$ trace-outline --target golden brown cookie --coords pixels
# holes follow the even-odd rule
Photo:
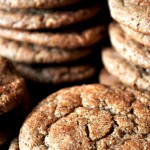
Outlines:
[[[147,34],[150,34],[150,19],[149,14],[150,16],[150,11],[149,6],[150,8],[150,3],[147,5],[136,5],[128,0],[110,0],[108,1],[111,15],[115,20],[133,29],[133,30]]]
[[[149,110],[150,102],[150,93],[145,91],[142,92],[132,88],[127,88],[123,86],[115,86],[109,87],[99,84],[92,84],[90,85],[85,85],[72,87],[63,89],[54,93],[49,96],[36,106],[26,119],[21,128],[19,136],[19,146],[20,150],[43,149],[45,150],[50,149],[52,150],[57,149],[61,149],[68,150],[75,149],[86,150],[95,149],[99,150],[104,149],[135,149],[139,150],[146,149],[150,149],[150,141],[149,137],[150,127],[150,108]]]
[[[88,55],[92,52],[92,48],[82,48],[67,50],[59,48],[53,48],[47,47],[24,43],[18,42],[11,40],[0,38],[0,55],[9,59],[16,62],[26,63],[30,64],[37,63],[59,63],[73,61],[84,57]]]
[[[0,57],[0,115],[1,115],[8,112],[13,109],[19,104],[20,104],[23,98],[27,92],[26,93],[26,88],[25,83],[23,79],[16,71],[14,67],[11,62],[6,59],[2,57]]]
[[[37,10],[39,9],[22,10],[18,9],[12,10],[0,10],[0,27],[17,29],[26,30],[33,30],[42,29],[53,28],[57,28],[72,24],[82,21],[86,20],[96,15],[100,10],[101,9],[99,5],[92,5],[87,7],[74,10],[59,11],[59,10],[54,11],[46,9],[47,10],[43,9]]]
[[[121,24],[120,27],[121,25],[121,27],[127,35],[139,43],[145,46],[150,48],[150,35],[135,31],[132,29],[126,26]]]
[[[30,43],[40,45],[52,47],[62,48],[67,49],[73,49],[81,47],[85,47],[90,46],[96,43],[105,37],[105,32],[104,34],[105,28],[103,25],[96,25],[96,26],[85,29],[79,32],[75,32],[73,29],[71,32],[67,32],[61,33],[63,32],[58,33],[46,32],[33,32],[23,31],[8,29],[0,28],[0,37],[2,37],[8,39],[16,40],[17,41]]]
[[[131,63],[127,61],[123,58],[116,52],[112,49],[114,48],[109,48],[102,51],[102,57],[104,65],[108,72],[116,77],[123,83],[130,86],[135,86],[141,89],[145,90],[150,91],[150,71],[149,69],[145,69],[141,67],[136,66]]]
[[[110,37],[111,42],[116,51],[124,58],[128,61],[134,64],[135,65],[141,66],[141,67],[150,69],[150,48],[148,48],[132,39],[124,33],[122,29],[120,28],[119,24],[115,23],[111,23],[109,27],[109,31]]]

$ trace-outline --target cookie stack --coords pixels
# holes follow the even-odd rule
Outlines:
[[[93,52],[93,46],[104,38],[105,34],[105,28],[103,22],[99,22],[98,15],[100,12],[102,15],[103,5],[96,1],[68,0],[63,0],[59,1],[55,0],[50,1],[44,0],[36,0],[28,2],[27,0],[23,1],[11,1],[13,0],[6,1],[0,0],[0,50],[0,55],[1,55],[10,59],[14,62],[17,69],[24,77],[30,80],[41,83],[50,84],[48,83],[57,84],[69,82],[74,82],[89,78],[95,74],[96,69],[92,62],[94,60],[84,61],[78,61],[87,56],[91,56]]]
[[[150,5],[149,1],[134,0],[130,1],[121,0],[109,0],[108,2],[109,4],[111,15],[118,23],[115,22],[110,24],[109,29],[110,39],[113,46],[113,48],[109,48],[104,50],[102,53],[102,57],[104,65],[108,72],[116,77],[123,83],[130,86],[135,86],[141,89],[150,91],[150,16]]]
[[[99,84],[91,84],[89,85],[75,86],[73,87],[62,89],[50,95],[36,106],[34,110],[30,113],[24,122],[21,128],[18,139],[14,139],[11,144],[9,150],[33,150],[37,149],[44,150],[105,150],[107,149],[116,150],[150,150],[150,136],[149,138],[150,129],[149,124],[150,126],[150,111],[148,106],[150,106],[150,92],[142,92],[137,90],[133,88],[126,87],[119,85],[110,87]]]
[[[2,148],[6,145],[3,143],[6,143],[16,130],[16,126],[18,126],[22,119],[25,114],[28,111],[30,102],[28,93],[26,89],[25,83],[23,78],[19,76],[11,62],[6,59],[2,57],[0,57],[0,149],[4,149]]]

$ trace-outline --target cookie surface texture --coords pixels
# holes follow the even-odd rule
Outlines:
[[[0,57],[0,115],[9,111],[10,111],[18,105],[22,100],[25,95],[26,91],[25,83],[22,77],[19,76],[11,62],[6,59],[2,57]]]
[[[132,29],[122,24],[121,25],[122,30],[123,29],[126,34],[136,41],[145,46],[150,48],[150,35],[135,31]]]
[[[74,149],[88,150],[92,149],[96,149],[98,150],[107,148],[114,149],[129,149],[127,148],[149,149],[150,147],[149,139],[146,135],[150,132],[149,123],[150,125],[149,114],[150,116],[149,104],[150,99],[149,93],[137,91],[137,90],[120,86],[107,87],[99,84],[93,84],[91,85],[76,86],[69,88],[63,89],[51,95],[42,101],[30,114],[27,118],[22,127],[20,132],[19,139],[19,146],[20,150],[39,149],[45,149],[43,150],[52,149],[63,149],[67,150]]]
[[[114,48],[109,48],[104,50],[103,49],[102,56],[103,62],[105,67],[108,72],[116,77],[123,83],[130,86],[135,86],[139,88],[140,89],[146,90],[150,91],[150,71],[149,69],[145,69],[141,67],[136,66],[131,63],[127,61],[123,58],[116,52],[112,49]]]
[[[109,30],[110,38],[111,42],[116,51],[123,57],[130,62],[131,62],[136,65],[141,66],[141,67],[150,69],[150,48],[148,48],[132,39],[124,33],[122,29],[120,28],[119,24],[115,23],[113,23],[109,26]]]
[[[0,10],[0,26],[5,28],[9,28],[25,30],[29,30],[46,29],[50,28],[52,29],[66,26],[67,25],[73,24],[78,22],[83,21],[92,17],[97,14],[100,10],[100,7],[95,5],[93,6],[89,6],[86,8],[81,8],[77,10],[71,11],[53,11],[41,9],[41,10],[32,9],[28,10],[22,10],[18,9],[14,10]]]
[[[150,16],[149,18],[150,12],[150,8],[149,10],[150,5],[136,5],[133,3],[127,0],[109,0],[109,5],[111,16],[117,21],[131,28],[136,31],[138,31],[146,34],[150,34]]]
[[[86,56],[92,52],[92,48],[86,48],[82,49],[82,48],[70,50],[67,50],[59,48],[53,48],[47,47],[24,43],[18,42],[11,40],[0,38],[0,55],[9,59],[15,62],[26,63],[30,64],[39,63],[59,63],[73,61],[81,58],[85,56]],[[27,56],[29,57],[26,57]]]
[[[81,47],[86,47],[92,45],[96,43],[100,40],[105,36],[104,31],[105,29],[103,25],[97,25],[93,27],[91,27],[89,28],[77,33],[78,32],[71,31],[73,32],[61,33],[55,33],[45,32],[47,33],[39,32],[31,32],[23,31],[8,29],[0,28],[0,37],[7,38],[5,39],[10,39],[22,42],[26,42],[28,43],[46,46],[53,47],[68,49],[73,49]]]

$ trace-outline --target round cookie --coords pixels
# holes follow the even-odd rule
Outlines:
[[[82,58],[86,56],[92,52],[92,48],[86,48],[82,49],[82,48],[71,50],[66,50],[58,48],[53,48],[29,44],[18,42],[11,40],[0,38],[0,55],[7,58],[12,60],[13,61],[17,62],[33,64],[34,63],[59,63],[73,61]]]
[[[25,9],[32,8],[52,8],[59,7],[75,3],[79,1],[82,1],[80,0],[60,0],[62,1],[54,0],[29,0],[31,1],[25,0],[14,0],[16,1],[12,0],[0,0],[0,8],[4,9],[13,8]]]
[[[116,51],[123,57],[130,62],[131,62],[136,65],[138,65],[144,68],[149,68],[150,70],[150,49],[146,47],[145,47],[137,42],[133,40],[123,32],[124,31],[120,28],[119,24],[115,23],[111,23],[109,27],[109,31],[110,37],[111,42]]]
[[[17,10],[19,9],[13,10],[0,10],[0,26],[6,28],[11,28],[25,30],[33,30],[51,28],[57,28],[62,27],[67,25],[76,23],[90,18],[97,14],[100,10],[101,9],[98,4],[93,6],[89,6],[86,8],[81,8],[77,10],[71,11],[59,11],[41,10],[34,9],[28,10]]]
[[[25,98],[26,88],[25,83],[22,77],[19,76],[11,62],[6,59],[2,57],[0,57],[0,115],[1,115],[8,112],[17,106],[21,101],[24,96]]]
[[[115,86],[109,87],[99,84],[93,84],[89,85],[85,85],[66,88],[56,92],[49,96],[36,106],[26,119],[21,128],[19,136],[19,150],[41,149],[45,150],[50,149],[63,149],[67,150],[76,149],[85,150],[95,149],[99,150],[104,149],[149,149],[150,147],[150,140],[149,135],[150,129],[149,124],[150,126],[150,108],[149,110],[150,102],[150,92],[142,92],[132,88],[126,88],[122,86]]]
[[[14,140],[11,142],[8,150],[19,150],[19,143],[18,138],[14,138],[16,139],[12,139]]]
[[[135,66],[121,57],[118,53],[113,50],[113,48],[109,48],[104,50],[103,50],[102,54],[102,58],[104,65],[108,72],[116,77],[122,82],[127,85],[132,86],[136,86],[137,88],[145,90],[150,91],[150,71],[149,69],[145,69],[141,67]]]
[[[150,5],[136,5],[132,3],[131,3],[127,0],[110,0],[108,1],[111,15],[114,19],[123,24],[133,29],[133,30],[141,32],[146,34],[150,34],[150,19],[149,14],[150,16],[150,11],[149,7]]]
[[[130,28],[126,26],[121,24],[120,27],[121,25],[121,27],[127,35],[136,41],[145,46],[150,48],[150,35],[145,34],[140,32],[135,31]]]
[[[15,66],[18,72],[25,78],[36,82],[43,83],[61,84],[62,83],[74,82],[79,81],[90,78],[91,77],[95,74],[96,70],[96,69],[94,66],[90,65],[71,66],[51,67],[47,67],[41,68],[43,67],[35,68],[34,67],[21,64],[15,64]]]
[[[84,30],[78,33],[77,33],[73,31],[71,32],[61,33],[39,32],[33,32],[23,31],[8,29],[0,28],[0,37],[7,38],[5,39],[10,39],[28,43],[46,46],[53,47],[68,49],[73,49],[81,47],[85,47],[90,46],[94,44],[103,38],[104,38],[105,34],[104,33],[105,27],[102,25],[98,25]]]
[[[117,78],[114,76],[108,73],[109,72],[105,69],[102,69],[99,75],[99,83],[110,86],[110,85],[121,84],[118,79],[119,78]]]

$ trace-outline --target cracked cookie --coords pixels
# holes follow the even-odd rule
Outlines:
[[[0,55],[9,59],[15,62],[26,63],[30,64],[37,63],[60,63],[72,61],[82,58],[88,55],[92,52],[92,48],[82,48],[67,50],[59,48],[53,48],[29,44],[18,42],[11,40],[0,38]]]
[[[150,69],[150,49],[146,47],[145,46],[140,44],[132,39],[124,33],[122,29],[120,28],[119,24],[115,23],[111,23],[109,27],[109,31],[110,37],[111,42],[116,51],[124,58],[128,61],[133,63],[133,64],[137,65],[141,67]]]
[[[122,24],[120,25],[121,27],[127,35],[139,43],[145,46],[150,48],[150,35],[135,31],[128,27]]]
[[[139,150],[146,149],[150,149],[150,140],[149,136],[150,130],[150,108],[149,110],[150,102],[150,93],[145,91],[139,91],[133,88],[126,87],[119,85],[114,86],[110,87],[99,84],[93,84],[89,85],[85,85],[72,87],[63,89],[52,94],[46,98],[35,107],[33,111],[29,114],[22,126],[20,131],[19,138],[19,149],[22,150],[41,149],[45,150],[49,149],[54,150],[54,149],[69,150],[73,149],[88,150],[95,149],[99,150],[104,149],[135,149]]]
[[[141,67],[137,66],[134,65],[127,61],[123,58],[116,52],[112,49],[114,48],[106,48],[108,49],[104,49],[102,53],[102,58],[104,65],[108,72],[116,77],[123,83],[130,86],[136,86],[137,88],[150,91],[150,69],[145,69]]]
[[[60,11],[44,10],[45,9],[37,10],[38,9],[22,10],[18,9],[14,10],[0,10],[0,26],[6,28],[16,29],[27,30],[36,30],[38,29],[57,28],[72,24],[82,21],[86,20],[94,16],[99,12],[101,8],[100,9],[99,5],[93,5],[87,7],[78,9],[73,11],[69,10],[64,11]]]
[[[150,19],[149,14],[150,16],[150,11],[149,6],[150,8],[150,3],[147,5],[136,5],[128,0],[110,0],[108,1],[111,15],[113,18],[114,19],[120,23],[121,23],[131,28],[136,31],[141,32],[145,34],[150,34]]]
[[[0,28],[0,37],[7,38],[5,39],[10,39],[22,42],[26,42],[28,43],[46,46],[53,47],[68,49],[73,49],[81,47],[85,47],[90,46],[96,43],[103,38],[104,38],[105,34],[104,35],[105,27],[102,25],[98,25],[84,30],[80,32],[79,33],[74,31],[65,33],[61,33],[43,32],[33,32],[23,31],[8,29]]]
[[[0,146],[1,146],[8,140],[12,133],[14,129],[14,128],[19,122],[23,116],[28,111],[29,107],[29,96],[27,91],[26,88],[24,80],[16,71],[14,67],[11,62],[6,59],[7,58],[0,57]]]

